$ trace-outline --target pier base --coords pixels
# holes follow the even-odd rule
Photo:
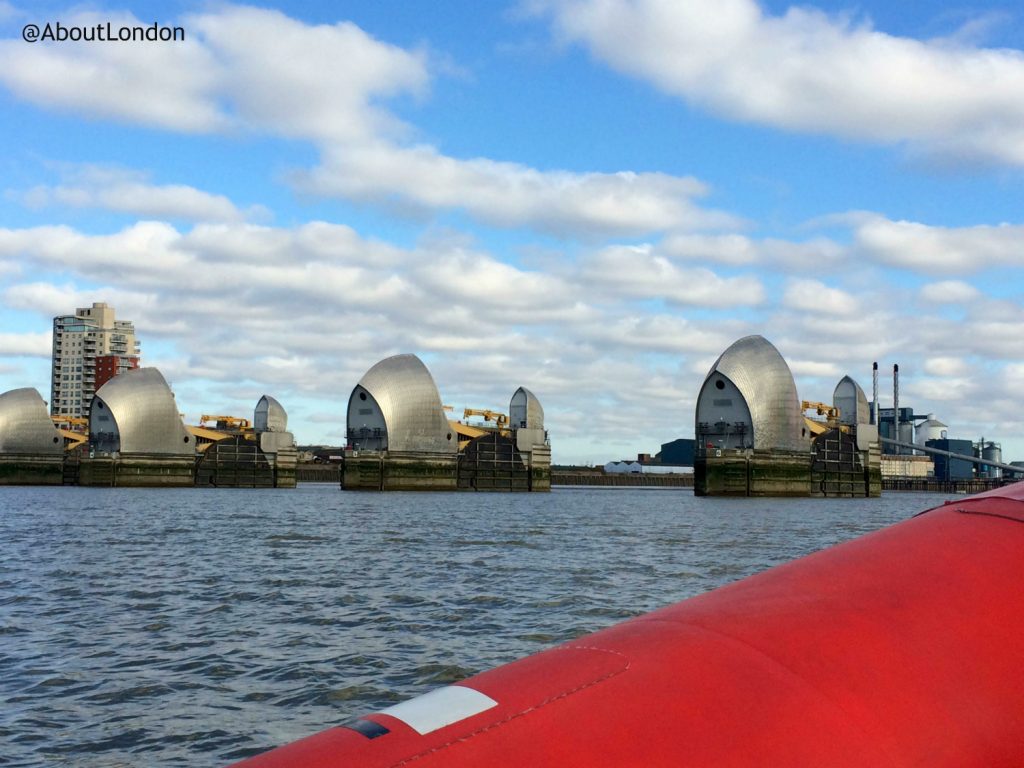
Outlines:
[[[4,454],[0,461],[0,485],[61,485],[63,481],[63,455],[56,455]]]
[[[79,467],[79,484],[85,486],[128,487],[189,487],[195,485],[195,459],[191,456],[164,456],[130,455],[123,454],[118,457],[102,457],[82,458]]]
[[[443,491],[466,490],[527,492],[551,491],[550,447],[540,444],[523,454],[508,440],[495,435],[482,437],[472,451],[462,454],[446,454],[415,452],[382,452],[350,451],[345,454],[341,472],[341,488],[346,490],[415,491]]]
[[[710,450],[696,457],[694,469],[694,493],[698,496],[777,497],[876,497],[881,495],[880,449],[877,442],[859,448],[855,436],[835,430],[817,438],[808,453],[771,450]]]
[[[345,455],[342,473],[342,488],[346,490],[379,490],[414,491],[457,490],[457,454],[440,454],[409,452],[352,452]]]
[[[696,496],[725,496],[806,497],[811,495],[811,463],[809,454],[774,451],[746,450],[719,450],[712,455],[698,456],[695,461],[694,472],[694,491]]]

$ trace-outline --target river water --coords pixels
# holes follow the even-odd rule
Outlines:
[[[333,485],[308,484],[292,490],[29,488],[0,488],[0,745],[0,766],[157,766],[221,766],[500,664],[897,521],[945,500],[937,494],[891,494],[871,500],[700,499],[685,489],[556,489],[550,494],[342,493]]]

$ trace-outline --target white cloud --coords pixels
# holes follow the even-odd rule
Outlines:
[[[967,377],[971,372],[971,367],[963,358],[944,356],[934,356],[925,359],[923,368],[926,373],[933,376],[944,377]]]
[[[794,376],[799,376],[812,377],[816,378],[821,377],[833,378],[837,379],[843,375],[841,368],[834,363],[822,361],[794,359],[789,359],[787,362]]]
[[[720,235],[671,235],[664,238],[659,245],[659,249],[664,255],[678,259],[707,261],[730,265],[743,266],[757,263],[760,259],[758,244],[746,236],[732,233]]]
[[[461,209],[486,222],[503,227],[528,226],[561,235],[575,235],[589,238],[659,231],[737,226],[739,219],[728,214],[698,207],[692,200],[707,193],[706,186],[694,179],[655,173],[573,173],[562,171],[542,172],[519,164],[498,162],[482,158],[463,160],[446,157],[430,146],[400,148],[380,141],[368,145],[335,147],[327,152],[324,163],[313,171],[296,177],[296,183],[307,192],[362,200],[383,201],[393,200],[422,209]]]
[[[966,343],[985,356],[997,359],[1017,360],[1024,357],[1024,319],[1008,317],[1000,320],[974,320],[961,329]]]
[[[479,348],[508,326],[587,321],[594,317],[574,287],[552,275],[518,269],[482,253],[438,245],[429,250],[403,249],[359,237],[350,228],[318,221],[288,229],[242,223],[202,224],[183,234],[165,223],[141,222],[109,235],[87,235],[67,227],[0,229],[0,267],[13,262],[31,263],[33,273],[72,274],[78,279],[107,285],[94,292],[43,281],[18,283],[6,289],[2,299],[9,306],[55,314],[66,312],[69,305],[95,300],[98,293],[136,319],[139,328],[162,335],[205,337],[193,349],[225,344],[216,355],[226,363],[236,357],[262,359],[273,349],[312,353],[343,348],[321,337],[333,328],[372,328],[382,316],[388,329],[407,339],[453,338],[460,333],[470,347]],[[359,339],[361,349],[374,346],[371,334],[342,334],[339,340]],[[291,356],[276,351],[275,357],[289,360]],[[295,328],[309,328],[311,332],[295,334]]]
[[[162,285],[162,274],[173,272],[188,276],[191,259],[185,254],[175,251],[173,247],[178,238],[178,232],[170,225],[158,222],[141,222],[112,235],[87,236],[65,226],[48,226],[25,229],[0,229],[0,260],[18,263],[25,257],[38,264],[57,269],[80,270],[90,278],[103,280],[108,278],[133,279],[153,287]]]
[[[429,145],[399,143],[413,131],[381,103],[403,94],[422,98],[428,90],[430,61],[421,51],[408,51],[373,38],[351,23],[308,25],[276,11],[227,5],[214,12],[188,16],[182,23],[189,32],[186,43],[134,45],[73,44],[27,46],[20,41],[0,41],[0,81],[21,98],[41,106],[72,111],[92,117],[138,123],[185,132],[254,132],[312,141],[324,155],[320,166],[291,176],[302,191],[429,211],[458,209],[494,226],[525,226],[560,235],[590,238],[736,226],[737,217],[698,206],[695,200],[708,192],[696,179],[656,173],[543,171],[516,163],[449,157]],[[176,218],[195,220],[235,220],[238,212],[194,189],[181,187],[137,188],[129,185],[102,191],[77,189],[37,190],[36,197],[78,205],[98,205],[145,215],[177,210]],[[103,20],[90,12],[69,15],[67,23],[88,24]],[[134,17],[113,15],[110,22],[139,24]]]
[[[768,238],[760,244],[763,262],[774,266],[782,270],[802,272],[811,271],[818,272],[831,269],[838,270],[850,267],[849,248],[826,238],[819,237],[805,241],[791,241],[774,238]]]
[[[975,287],[962,281],[942,281],[926,284],[921,288],[920,293],[921,299],[929,303],[946,304],[963,304],[975,301],[982,297],[981,292]]]
[[[422,56],[379,42],[351,24],[308,26],[278,12],[241,6],[224,6],[217,12],[186,17],[181,23],[186,29],[186,41],[161,44],[119,44],[71,43],[26,45],[19,40],[0,41],[0,81],[23,99],[42,106],[70,110],[94,117],[139,123],[177,131],[200,132],[251,129],[304,138],[362,138],[399,127],[399,123],[372,103],[376,97],[424,90],[428,77]],[[140,25],[141,21],[130,14],[79,12],[65,15],[63,25]]]
[[[736,339],[736,333],[743,334],[736,322],[724,322],[712,328],[676,315],[660,314],[644,315],[627,315],[618,319],[606,320],[599,318],[591,324],[580,328],[579,338],[600,348],[631,348],[676,355],[684,355],[692,353],[717,355]]]
[[[539,272],[527,272],[496,260],[487,255],[456,249],[437,254],[415,269],[416,281],[430,292],[457,303],[469,302],[487,305],[478,308],[485,317],[503,316],[518,318],[520,323],[531,324],[564,317],[579,310],[575,292],[560,278]]]
[[[55,316],[67,314],[77,307],[86,307],[97,301],[105,301],[117,308],[119,312],[132,317],[146,317],[159,300],[156,294],[122,289],[111,285],[90,289],[79,288],[72,282],[59,283],[46,281],[35,281],[9,285],[0,294],[4,307],[36,313],[48,320]]]
[[[1011,363],[1006,366],[1005,375],[1007,383],[1012,390],[1016,392],[1024,391],[1024,363]]]
[[[71,43],[26,45],[19,39],[0,40],[0,81],[19,97],[36,105],[75,112],[89,116],[136,123],[187,132],[206,132],[226,129],[231,122],[216,102],[217,93],[224,85],[216,58],[205,46],[192,39],[170,44],[115,44]],[[140,21],[130,14],[82,12],[61,17],[62,24],[87,26],[110,22],[112,26],[139,25]]]
[[[791,309],[819,314],[848,316],[857,313],[860,309],[860,305],[856,298],[845,291],[830,287],[817,280],[799,279],[789,281],[782,300],[783,305]]]
[[[365,140],[380,134],[405,131],[401,123],[375,103],[379,99],[401,94],[423,95],[429,82],[426,57],[377,40],[347,21],[329,25],[308,25],[273,10],[228,5],[218,11],[188,17],[185,22],[217,60],[220,77],[219,98],[229,102],[239,120],[259,130],[269,130],[279,135],[325,141]]]
[[[910,221],[893,221],[880,217],[875,217],[860,224],[855,231],[855,248],[864,256],[882,264],[911,270],[930,275],[935,273],[966,274],[999,267],[1024,268],[1024,226],[1005,224],[956,228],[932,226]]]
[[[25,356],[50,358],[52,351],[52,340],[50,332],[38,332],[34,333],[0,333],[0,356],[12,356],[16,357]]]
[[[811,8],[791,7],[781,16],[768,15],[754,0],[693,0],[683,3],[654,0],[539,0],[532,4],[553,16],[556,31],[567,40],[585,44],[596,57],[622,72],[648,80],[659,88],[732,119],[756,122],[789,130],[820,133],[887,144],[908,143],[923,151],[1024,166],[1024,55],[1017,51],[978,48],[950,40],[926,42],[889,35],[873,28],[869,20],[829,15]]]
[[[584,282],[612,296],[648,300],[663,300],[674,304],[711,307],[737,307],[758,305],[765,300],[765,292],[760,280],[752,276],[722,277],[706,268],[683,269],[679,267],[663,256],[657,255],[650,246],[634,247],[610,247],[588,255],[581,264],[581,277]]]
[[[931,401],[941,407],[929,406],[939,413],[944,414],[955,413],[961,403],[969,404],[975,402],[981,393],[969,377],[943,377],[938,379],[920,379],[908,384],[901,393],[901,404],[921,400]],[[938,417],[945,422],[951,417],[945,415]],[[953,420],[962,423],[966,420],[962,418]],[[904,381],[901,377],[901,387]]]
[[[213,194],[185,185],[153,185],[144,173],[119,168],[90,165],[83,165],[65,169],[64,182],[58,185],[38,185],[20,196],[29,207],[38,208],[53,205],[62,205],[78,208],[99,208],[146,218],[171,219],[191,221],[240,221],[252,216],[267,216],[267,211],[257,206],[243,213],[226,196]]]

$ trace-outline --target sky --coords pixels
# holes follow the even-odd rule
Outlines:
[[[52,317],[104,300],[135,325],[145,365],[160,368],[192,424],[204,413],[248,416],[263,393],[282,402],[299,444],[343,444],[348,394],[367,369],[387,355],[414,352],[428,365],[447,405],[504,410],[518,386],[530,388],[543,403],[555,463],[604,464],[694,433],[694,402],[709,367],[732,342],[750,333],[766,336],[788,361],[802,399],[829,402],[838,379],[849,374],[870,394],[872,362],[879,361],[881,406],[892,406],[892,364],[900,364],[900,404],[947,423],[950,437],[1001,441],[1005,460],[1024,459],[1024,13],[1011,3],[754,2],[750,0],[524,0],[517,2],[90,3],[0,2],[0,391],[31,386],[48,399]],[[54,30],[180,26],[182,41],[24,41],[26,24]]]

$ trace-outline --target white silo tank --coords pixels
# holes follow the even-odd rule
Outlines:
[[[948,432],[948,426],[935,418],[935,414],[928,414],[927,419],[917,426],[916,445],[924,446],[928,441],[946,439]]]

